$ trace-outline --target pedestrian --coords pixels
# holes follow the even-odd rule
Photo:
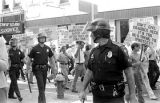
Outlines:
[[[75,65],[74,72],[75,72],[74,75],[75,73],[74,78],[72,83],[72,87],[71,91],[75,93],[79,93],[78,92],[76,89],[76,84],[79,76],[80,78],[80,76],[83,77],[85,72],[85,67],[84,63],[85,61],[83,49],[85,44],[83,41],[76,41],[77,47],[75,54],[74,52],[75,61]]]
[[[160,73],[159,67],[158,67],[156,58],[156,54],[155,50],[151,47],[148,47],[147,51],[149,55],[149,61],[148,76],[151,88],[153,89],[151,90],[156,90],[157,89],[156,84],[157,80],[158,81]]]
[[[92,80],[91,86],[92,88],[93,99],[93,103],[124,103],[125,87],[125,85],[123,81],[123,71],[125,72],[128,84],[129,90],[130,103],[137,103],[135,92],[135,85],[132,70],[132,66],[129,62],[129,59],[119,45],[113,43],[110,38],[110,31],[111,31],[109,23],[104,19],[102,18],[98,18],[94,20],[87,26],[87,30],[91,32],[91,36],[94,42],[99,44],[98,46],[92,49],[89,59],[86,73],[84,78],[82,91],[80,94],[80,100],[84,100],[86,96],[85,90],[86,90],[88,83],[89,85],[90,80]]]
[[[135,82],[136,86],[137,95],[138,101],[140,103],[145,103],[145,99],[144,101],[142,90],[143,92],[142,86],[143,82],[142,81],[141,71],[144,69],[141,68],[141,64],[142,62],[140,60],[140,54],[138,53],[140,50],[140,44],[138,43],[133,43],[131,46],[132,52],[130,56],[130,58],[133,68],[132,67]]]
[[[142,76],[142,80],[144,85],[145,86],[150,99],[155,100],[159,99],[155,96],[155,95],[152,89],[151,88],[149,80],[147,73],[148,73],[149,63],[149,55],[147,51],[148,46],[144,44],[143,45],[143,49],[142,58],[142,62],[141,66],[143,70],[143,72],[141,72]]]
[[[64,89],[70,89],[67,87],[68,81],[68,75],[69,69],[68,64],[69,66],[69,60],[68,56],[66,52],[66,46],[62,46],[60,50],[60,52],[58,56],[57,61],[59,62],[59,66],[61,69],[61,71],[65,78],[64,87]]]
[[[3,37],[0,37],[0,51],[1,49],[0,54],[0,103],[7,103],[7,99],[8,95],[7,97],[8,93],[7,95],[7,89],[8,85],[7,84],[7,80],[5,76],[4,72],[7,71],[8,67],[8,58],[7,49],[5,44],[4,39]]]
[[[21,65],[22,62],[26,62],[24,60],[25,57],[21,50],[17,48],[18,40],[15,38],[11,38],[10,43],[11,48],[8,50],[9,54],[9,74],[11,81],[9,90],[8,97],[11,99],[16,99],[16,97],[14,97],[14,92],[15,92],[17,96],[19,101],[22,101],[23,99],[21,96],[18,86],[17,81],[19,77],[20,73]]]
[[[39,90],[38,103],[46,103],[45,91],[46,83],[47,74],[48,68],[48,60],[49,62],[53,73],[56,74],[57,70],[56,71],[55,61],[53,57],[53,51],[52,53],[51,48],[44,44],[45,43],[47,38],[45,34],[43,33],[39,33],[38,36],[38,41],[39,43],[33,47],[29,54],[28,55],[30,59],[29,60],[27,66],[27,72],[30,69],[31,65],[31,60],[33,59],[32,67],[32,71],[34,74],[37,80],[38,90]]]

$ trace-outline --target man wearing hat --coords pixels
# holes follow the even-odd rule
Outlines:
[[[14,97],[14,92],[15,92],[17,96],[19,101],[22,101],[23,98],[22,98],[18,87],[17,80],[19,78],[21,66],[21,63],[24,62],[24,57],[25,57],[21,50],[17,48],[18,40],[15,38],[11,38],[10,43],[11,48],[10,48],[8,52],[9,52],[9,74],[11,81],[8,95],[10,99],[16,99],[16,97]]]
[[[48,68],[48,62],[49,60],[50,64],[52,70],[55,75],[57,72],[55,64],[55,61],[53,57],[53,53],[51,49],[51,48],[44,44],[45,43],[47,38],[45,34],[43,33],[39,33],[38,36],[38,41],[39,43],[33,47],[28,56],[29,56],[30,59],[29,59],[27,67],[27,70],[30,69],[31,65],[31,59],[32,61],[32,70],[37,80],[38,90],[39,90],[38,103],[46,103],[45,91],[46,83],[47,74]]]
[[[85,96],[85,91],[89,83],[91,82],[91,85],[93,97],[93,103],[124,103],[125,87],[125,85],[123,81],[124,79],[123,74],[123,70],[125,74],[127,79],[129,90],[130,103],[137,103],[135,92],[135,87],[132,70],[131,68],[132,66],[129,62],[127,56],[120,46],[112,42],[110,38],[110,32],[111,32],[109,23],[104,19],[103,18],[99,18],[94,20],[93,20],[91,24],[88,26],[87,30],[91,32],[91,36],[94,42],[99,44],[98,46],[92,49],[89,59],[86,73],[84,78],[82,91],[80,94],[80,99],[83,100],[85,99],[86,95]]]

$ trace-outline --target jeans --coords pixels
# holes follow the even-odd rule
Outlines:
[[[37,80],[38,90],[39,90],[38,103],[46,103],[45,92],[46,82],[47,74],[47,70],[48,69],[44,70],[39,69],[39,70],[34,71],[34,74]]]
[[[140,103],[145,103],[142,92],[142,82],[143,84],[142,80],[141,73],[139,68],[134,68],[136,69],[133,69],[134,76],[136,88],[138,101]]]

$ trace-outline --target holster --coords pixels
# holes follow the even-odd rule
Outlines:
[[[94,82],[92,82],[91,85],[92,92],[94,96],[108,98],[114,98],[123,97],[125,93],[125,84],[122,82],[118,82],[117,84],[111,85],[97,84]]]

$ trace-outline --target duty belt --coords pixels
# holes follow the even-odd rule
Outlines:
[[[37,68],[47,68],[47,65],[36,65]]]
[[[11,64],[11,67],[19,67],[21,65],[19,64]]]

